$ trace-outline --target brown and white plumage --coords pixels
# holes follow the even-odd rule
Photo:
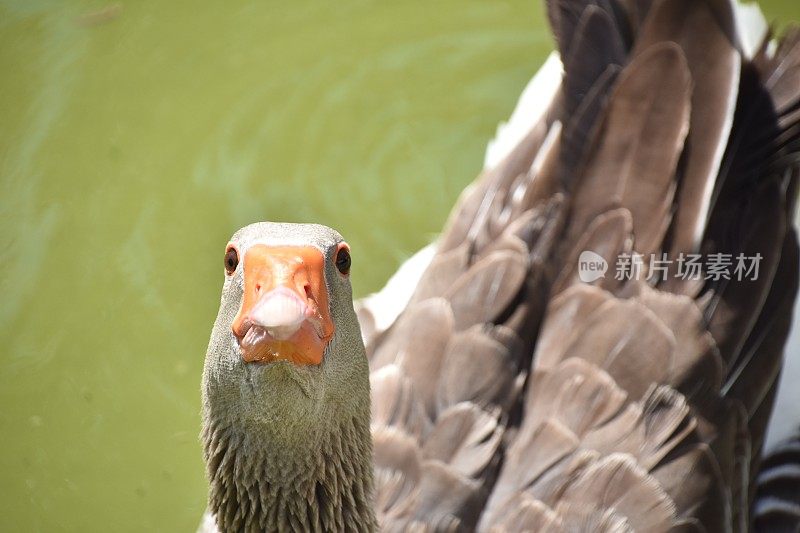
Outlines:
[[[800,486],[800,431],[796,431],[794,435],[779,444],[764,458],[761,470],[757,477],[758,486],[753,514],[754,530],[768,532],[796,532],[800,521],[800,491],[796,489]]]
[[[355,317],[329,266],[326,273],[337,328],[350,332],[344,342],[335,333],[318,370],[300,369],[310,387],[334,392],[349,386],[348,408],[316,405],[327,396],[302,399],[303,414],[325,408],[318,433],[362,450],[350,465],[341,445],[323,459],[304,455],[307,471],[291,446],[272,456],[259,447],[239,445],[227,470],[231,479],[218,482],[213,428],[224,425],[231,441],[309,438],[308,424],[298,437],[290,431],[300,415],[256,385],[248,398],[264,427],[237,419],[236,378],[256,372],[239,363],[229,329],[241,293],[225,285],[223,306],[207,357],[204,402],[212,513],[228,512],[228,521],[216,519],[223,529],[295,527],[295,518],[270,523],[270,498],[239,502],[253,490],[220,490],[224,484],[269,487],[276,482],[257,475],[330,480],[322,463],[334,462],[331,494],[354,489],[335,472],[364,476],[353,505],[364,505],[363,492],[371,490],[377,525],[386,531],[663,531],[675,528],[696,531],[747,530],[753,522],[751,513],[766,425],[770,414],[798,281],[798,243],[792,225],[800,168],[800,32],[791,29],[777,47],[743,34],[741,16],[728,0],[550,0],[547,8],[565,70],[559,80],[537,82],[553,97],[529,116],[514,114],[516,146],[464,192],[440,238],[418,263],[427,266],[399,302],[388,320],[374,316],[379,297],[359,306],[371,387],[371,421],[364,420],[365,366],[349,380],[323,381],[329,365],[364,358],[364,347],[352,333]],[[611,272],[588,284],[579,280],[576,263],[583,250],[593,250],[613,266],[622,254],[741,254],[762,256],[758,280],[681,280],[671,267],[665,278],[619,280]],[[267,225],[243,230],[247,239],[317,243],[323,232],[328,260],[341,238],[324,230]],[[375,482],[364,472],[364,428],[370,424]],[[325,529],[343,528],[341,516],[302,523]],[[331,499],[317,496],[304,499],[313,518]],[[235,516],[238,502],[262,521]],[[262,469],[259,460],[284,465],[284,473]],[[279,361],[288,380],[294,369]],[[371,528],[371,511],[362,515]]]

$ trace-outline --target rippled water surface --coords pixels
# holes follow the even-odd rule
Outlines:
[[[219,300],[224,244],[237,227],[261,219],[322,222],[341,230],[353,248],[353,277],[358,295],[379,288],[398,263],[437,233],[460,190],[479,172],[486,143],[552,45],[540,4],[534,0],[489,2],[454,0],[386,2],[347,0],[336,2],[173,2],[150,0],[117,3],[38,0],[0,0],[0,376],[0,531],[193,531],[203,510],[206,490],[199,441],[199,381],[207,339]],[[797,0],[771,1],[764,7],[772,20],[800,19]]]

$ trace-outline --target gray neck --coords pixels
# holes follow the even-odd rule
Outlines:
[[[336,427],[323,432],[314,442],[288,443],[279,438],[274,440],[266,428],[250,428],[206,421],[203,430],[204,453],[210,482],[209,509],[215,516],[217,525],[222,532],[241,531],[375,531],[376,524],[372,502],[372,458],[371,441],[367,415],[344,420]]]

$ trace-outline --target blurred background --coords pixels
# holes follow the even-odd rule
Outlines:
[[[233,0],[224,3],[142,0],[137,2],[0,0],[0,399],[0,531],[194,531],[205,506],[206,485],[199,441],[200,373],[223,277],[222,258],[227,239],[238,227],[257,220],[310,221],[331,225],[343,233],[353,248],[353,278],[357,297],[379,288],[401,261],[433,238],[462,188],[480,172],[485,146],[553,45],[539,0],[452,0],[387,2],[344,0],[334,3]],[[769,21],[800,21],[798,0],[770,0],[761,3]]]

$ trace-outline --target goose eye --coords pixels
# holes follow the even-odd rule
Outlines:
[[[342,246],[337,253],[335,262],[337,269],[340,273],[344,275],[348,275],[350,270],[351,264],[351,257],[349,251],[346,246]]]
[[[239,263],[239,259],[238,252],[234,247],[229,247],[226,251],[224,261],[225,268],[227,275],[232,275],[236,269]]]

